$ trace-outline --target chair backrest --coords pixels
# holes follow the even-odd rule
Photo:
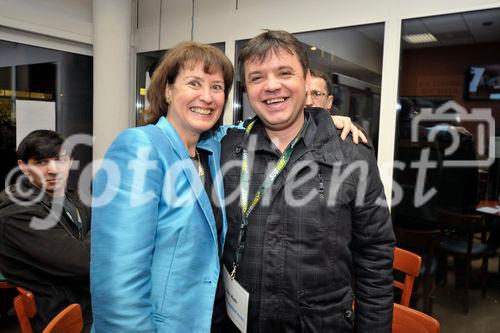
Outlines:
[[[426,314],[411,308],[395,303],[394,306],[392,328],[392,333],[439,333],[440,329],[440,324],[437,320],[430,316]]]
[[[427,274],[431,272],[431,268],[442,234],[441,229],[435,228],[430,229],[423,226],[414,226],[411,228],[405,228],[397,226],[394,226],[394,231],[396,236],[396,240],[397,247],[413,252],[422,257],[423,264],[425,265],[425,273]]]
[[[415,278],[419,274],[420,270],[421,262],[421,257],[409,251],[396,247],[395,248],[394,253],[394,257],[393,268],[406,274],[405,275],[404,282],[394,280],[394,286],[402,290],[401,300],[400,302],[402,305],[409,306],[412,291]]]
[[[80,305],[75,303],[68,306],[64,309],[57,315],[51,321],[45,328],[42,333],[81,333],[83,326],[83,322],[82,313]]]
[[[14,306],[19,323],[20,327],[21,333],[33,333],[33,332],[30,320],[32,318],[37,314],[37,310],[35,300],[33,294],[29,291],[18,286],[17,288],[19,295],[15,297],[14,302]]]
[[[441,208],[437,210],[440,225],[441,224],[444,228],[448,227],[460,233],[473,233],[480,232],[484,230],[485,220],[485,216],[481,214],[468,214],[455,212],[447,210]]]

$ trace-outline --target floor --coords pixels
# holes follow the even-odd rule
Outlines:
[[[486,297],[482,298],[480,289],[474,289],[469,291],[469,300],[470,310],[467,315],[463,315],[461,293],[454,288],[454,280],[450,272],[447,285],[437,289],[434,305],[433,315],[441,324],[441,333],[500,333],[500,277],[498,274],[498,267],[499,259],[497,257],[490,260],[488,264],[488,285]],[[476,262],[480,265],[480,260]]]
[[[500,333],[500,276],[497,274],[499,258],[490,259],[489,266],[489,277],[487,294],[485,298],[482,298],[480,289],[474,289],[469,292],[470,311],[468,315],[464,315],[462,311],[462,304],[459,297],[460,295],[454,287],[453,282],[452,272],[450,272],[447,285],[437,288],[434,306],[433,315],[441,324],[441,333]],[[11,311],[10,315],[4,318],[0,318],[0,333],[20,333],[16,317]]]

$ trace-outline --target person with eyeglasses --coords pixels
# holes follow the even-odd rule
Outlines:
[[[326,74],[320,71],[314,69],[310,69],[311,79],[308,88],[306,92],[306,99],[305,106],[309,108],[310,107],[317,107],[325,109],[329,111],[332,108],[334,97],[330,92],[332,91],[332,85],[331,81]]]
[[[310,68],[311,79],[306,91],[305,108],[322,108],[330,112],[334,117],[334,122],[352,123],[352,126],[358,128],[358,135],[362,142],[366,144],[367,143],[367,139],[361,127],[352,121],[350,117],[339,115],[337,110],[333,105],[334,96],[331,94],[332,88],[332,83],[329,77],[324,72]],[[346,136],[343,134],[341,139],[345,139]]]

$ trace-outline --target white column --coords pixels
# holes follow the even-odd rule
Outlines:
[[[378,153],[377,161],[389,206],[391,206],[391,201],[393,182],[393,172],[396,124],[396,112],[398,93],[399,60],[400,56],[401,24],[401,19],[392,14],[391,16],[385,23],[385,31],[383,57],[383,63],[381,100],[379,130]]]
[[[94,39],[93,88],[93,132],[95,140],[93,148],[93,156],[94,160],[102,157],[117,134],[129,126],[130,100],[130,73],[131,27],[132,23],[131,16],[131,0],[93,0],[93,35]]]

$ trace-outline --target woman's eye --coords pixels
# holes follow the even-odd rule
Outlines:
[[[282,76],[290,76],[292,74],[291,71],[281,71],[280,74]]]
[[[189,81],[188,84],[189,85],[193,87],[197,87],[196,88],[201,86],[200,82],[193,80],[194,81]]]
[[[223,91],[224,89],[224,87],[222,85],[218,84],[217,84],[213,86],[213,89],[216,91]]]

